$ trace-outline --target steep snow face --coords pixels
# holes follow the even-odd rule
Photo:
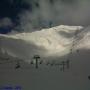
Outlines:
[[[75,47],[78,49],[84,49],[89,50],[90,48],[90,26],[88,27],[83,30],[77,35],[75,40],[77,43]]]
[[[59,25],[61,26],[52,27],[54,28],[43,29],[39,31],[31,32],[33,33],[22,33],[5,35],[0,35],[0,44],[1,42],[0,46],[2,50],[1,49],[1,53],[3,49],[3,52],[7,52],[8,54],[12,56],[16,56],[24,59],[30,59],[33,55],[38,54],[44,56],[42,57],[55,56],[53,55],[57,56],[61,56],[65,55],[69,53],[70,49],[72,46],[74,40],[76,40],[75,35],[76,32],[78,31],[80,34],[84,29],[84,27],[80,26],[69,26]],[[82,32],[81,36],[82,38],[80,40],[82,39],[82,41],[77,41],[81,43],[81,42],[85,43],[84,40],[85,42],[87,38],[90,37],[90,33],[88,33],[84,35],[83,34]],[[77,48],[81,47],[79,43],[79,47]],[[89,43],[90,44],[89,40],[87,40]],[[79,33],[78,36],[79,38]]]

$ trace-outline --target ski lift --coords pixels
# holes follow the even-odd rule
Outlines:
[[[38,55],[34,55],[34,57],[33,57],[36,61],[36,70],[38,67],[38,59],[40,59],[40,56]]]
[[[15,69],[19,69],[21,67],[19,62],[17,62],[15,68]]]
[[[69,69],[70,65],[69,67],[70,62],[69,58],[66,62],[67,69]]]
[[[62,67],[61,69],[64,73],[65,67],[65,61],[62,61]]]

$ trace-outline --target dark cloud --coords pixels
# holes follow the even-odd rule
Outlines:
[[[24,9],[28,9],[30,4],[28,5],[29,4],[21,1],[23,0],[0,0],[0,17],[8,17],[12,18],[16,17],[19,12],[20,14],[20,11]],[[12,2],[11,3],[11,1],[12,1]]]
[[[60,24],[69,25],[85,25],[85,26],[89,25],[90,21],[89,17],[90,15],[90,8],[89,10],[90,6],[90,1],[88,0],[81,0],[83,1],[79,0],[56,0],[58,1],[54,0],[37,0],[39,1],[35,0],[26,0],[26,2],[31,4],[32,6],[32,12],[29,10],[23,11],[23,12],[19,14],[19,21],[20,23],[17,30],[18,30],[22,29],[21,30],[26,32],[29,31],[31,32],[32,31],[36,29],[37,31],[37,29],[46,28],[53,26],[62,25]],[[52,25],[50,24],[51,22],[52,24]]]
[[[89,20],[90,14],[90,0],[6,0],[8,1],[4,0],[0,0],[0,17],[9,17],[15,24],[15,30],[19,31],[23,31],[27,32],[28,31],[32,31],[36,29],[37,31],[37,29],[46,28],[51,26],[55,26],[63,24],[66,25],[82,25],[86,26],[90,24],[90,18]],[[49,24],[52,23],[52,25]]]
[[[3,23],[3,20],[5,20],[5,18],[9,18],[7,19],[13,22],[11,23],[14,24],[14,25],[13,29],[15,27],[18,23],[18,19],[17,15],[21,12],[26,9],[32,10],[30,3],[29,4],[21,0],[0,0],[0,33],[5,33],[12,30],[9,30],[13,28],[11,28],[13,26],[9,27],[5,27],[8,26],[9,26],[7,21]],[[1,21],[2,21],[2,22],[1,23]],[[9,24],[10,24],[10,23],[9,22]],[[4,25],[3,26],[3,24],[4,24]],[[8,25],[5,25],[6,24]]]

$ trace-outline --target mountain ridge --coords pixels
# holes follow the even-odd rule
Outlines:
[[[86,31],[86,33],[90,34],[90,33],[88,33],[89,31],[89,27],[85,29],[83,28],[85,27],[79,26],[68,26],[60,25],[62,26],[57,26],[52,28],[46,29],[42,29],[41,31],[37,31],[30,33],[20,33],[13,35],[15,34],[11,35],[13,34],[5,35],[1,35],[0,33],[0,41],[1,45],[0,46],[2,50],[3,48],[3,51],[8,53],[12,56],[13,56],[26,59],[28,60],[32,57],[34,56],[32,55],[38,54],[42,56],[42,57],[55,56],[61,56],[65,55],[69,53],[73,43],[74,43],[75,39],[78,44],[79,42],[79,46],[77,43],[74,49],[80,49],[78,48],[82,47],[82,42],[86,41],[85,40],[85,39],[81,41],[79,41],[85,37],[86,36],[87,38],[87,34],[83,35]],[[81,35],[80,38],[81,39],[77,41],[77,35],[75,38],[75,34],[77,30],[80,31],[82,31],[78,34],[78,38],[80,34]],[[83,46],[85,46],[87,48],[84,42]],[[83,32],[84,30],[85,32]],[[89,46],[88,48],[90,48]]]

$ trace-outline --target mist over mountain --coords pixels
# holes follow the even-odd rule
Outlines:
[[[12,56],[20,58],[27,61],[31,61],[30,60],[34,55],[38,55],[37,54],[42,56],[43,57],[48,57],[53,56],[58,57],[66,55],[69,53],[72,47],[73,43],[75,43],[74,47],[72,48],[77,49],[90,49],[89,44],[90,44],[89,39],[90,32],[89,31],[89,27],[87,28],[85,28],[81,26],[71,26],[59,25],[61,26],[57,26],[52,28],[44,29],[30,33],[20,33],[4,35],[1,34],[0,37],[0,44],[1,52],[7,53]],[[75,36],[75,34],[77,31],[77,36]]]

